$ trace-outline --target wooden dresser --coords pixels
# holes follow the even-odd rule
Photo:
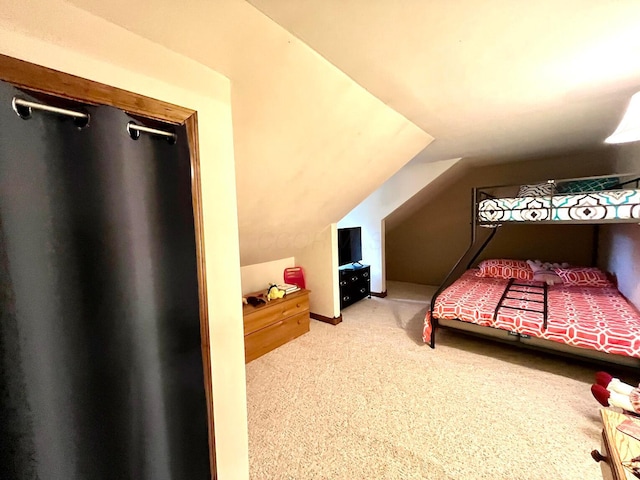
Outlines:
[[[274,300],[256,307],[249,305],[243,305],[245,356],[246,363],[251,361],[309,331],[310,316],[309,311],[309,291],[301,290],[287,295],[281,299]]]
[[[603,424],[602,441],[602,445],[601,452],[594,450],[590,453],[596,462],[600,462],[602,472],[604,480],[637,480],[637,478],[628,470],[623,467],[622,463],[640,455],[640,442],[616,429],[616,427],[629,417],[609,409],[600,409]]]

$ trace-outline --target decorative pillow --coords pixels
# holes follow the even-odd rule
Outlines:
[[[520,186],[517,197],[536,197],[550,195],[555,193],[555,183],[541,183],[537,184],[524,185]]]
[[[500,259],[489,259],[483,261],[478,265],[479,271],[476,275],[480,277],[506,278],[505,279],[513,278],[525,280],[533,280],[533,272],[525,261],[520,260]]]
[[[563,284],[567,286],[579,286],[602,287],[611,287],[612,283],[608,279],[605,273],[597,268],[589,267],[579,267],[575,268],[556,268],[554,270],[562,280]]]
[[[605,178],[598,178],[565,182],[557,183],[557,192],[562,194],[571,193],[579,193],[605,190],[614,188],[614,187],[618,186],[620,181],[618,177],[609,177]]]

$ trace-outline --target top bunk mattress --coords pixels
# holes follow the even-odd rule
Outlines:
[[[433,318],[463,321],[479,325],[492,327],[554,341],[577,347],[593,349],[602,352],[640,358],[640,315],[614,287],[585,287],[554,285],[548,287],[548,326],[544,330],[541,314],[524,310],[501,309],[494,320],[495,310],[508,283],[508,279],[476,276],[477,268],[465,272],[461,277],[438,296],[433,311]],[[522,308],[533,307],[525,300],[507,300],[504,305]],[[519,284],[535,286],[541,283],[532,281],[518,280]],[[425,318],[425,331],[431,331],[430,319]],[[528,286],[520,288],[526,291]]]
[[[534,196],[528,196],[505,198],[491,198],[483,200],[478,204],[478,220],[480,224],[495,224],[505,222],[541,222],[545,223],[560,222],[605,223],[640,221],[640,189],[625,189],[573,194]]]

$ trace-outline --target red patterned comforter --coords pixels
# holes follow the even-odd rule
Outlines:
[[[543,331],[542,314],[521,310],[501,309],[494,323],[493,318],[495,309],[508,283],[506,279],[480,277],[475,276],[476,269],[464,273],[460,279],[443,291],[436,301],[433,317],[443,319],[456,319],[484,326],[489,326],[558,342],[578,347],[593,349],[604,352],[640,358],[640,315],[615,288],[566,286],[554,285],[548,287],[548,320],[547,329]],[[540,310],[540,306],[526,300],[506,300],[503,305]],[[428,311],[423,330],[423,340],[429,343],[432,327]],[[519,284],[541,285],[532,281],[516,280]],[[536,291],[527,287],[516,287],[522,290]]]

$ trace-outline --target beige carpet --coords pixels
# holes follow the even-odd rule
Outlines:
[[[590,451],[600,445],[599,406],[589,392],[596,366],[441,330],[435,351],[422,343],[420,336],[426,303],[434,288],[395,282],[388,283],[389,297],[366,299],[344,310],[343,323],[333,326],[312,320],[310,333],[246,365],[251,479],[536,479],[566,479],[585,480],[601,478],[599,466],[590,458]]]

